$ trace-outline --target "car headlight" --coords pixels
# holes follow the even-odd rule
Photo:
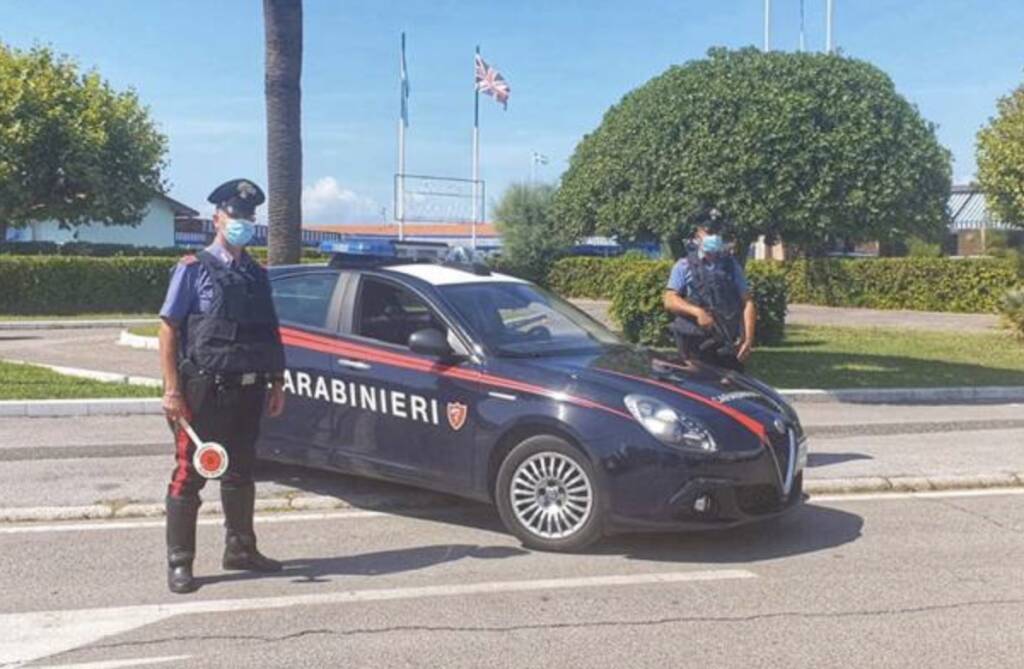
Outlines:
[[[625,397],[624,404],[637,421],[653,436],[666,445],[707,453],[717,451],[717,445],[708,428],[700,421],[692,417],[681,414],[662,401],[645,395],[632,394]]]

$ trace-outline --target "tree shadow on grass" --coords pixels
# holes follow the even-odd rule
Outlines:
[[[774,386],[781,388],[883,388],[906,387],[997,386],[1024,386],[1024,370],[980,364],[949,362],[894,355],[880,355],[798,350],[780,350],[774,348],[755,352],[748,373]]]

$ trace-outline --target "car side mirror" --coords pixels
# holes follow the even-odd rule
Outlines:
[[[444,333],[435,328],[426,328],[417,331],[410,335],[408,345],[413,352],[426,355],[443,358],[447,358],[452,356],[453,352]]]

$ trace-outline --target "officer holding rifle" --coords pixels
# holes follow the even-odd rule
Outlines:
[[[673,266],[663,297],[664,308],[676,317],[670,327],[682,358],[696,360],[741,372],[752,351],[756,324],[756,308],[742,267],[726,246],[722,235],[727,227],[726,219],[716,207],[702,209],[693,219],[697,231],[686,255]]]

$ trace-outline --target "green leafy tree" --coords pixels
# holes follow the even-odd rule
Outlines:
[[[267,119],[268,193],[269,240],[268,247],[270,264],[298,264],[301,255],[302,189],[301,99],[301,78],[303,43],[303,13],[301,0],[264,0],[266,62],[265,67],[265,96]]]
[[[763,234],[771,241],[782,238],[813,253],[835,237],[851,241],[896,239],[911,234],[929,238],[943,228],[951,174],[949,152],[937,143],[933,125],[923,120],[915,108],[896,92],[890,78],[868,63],[836,55],[748,50],[711,49],[707,58],[671,68],[630,93],[607,111],[600,126],[579,143],[564,175],[556,204],[556,217],[576,235],[618,234],[625,238],[663,240],[677,251],[690,233],[686,217],[701,206],[714,203],[734,218],[738,243],[745,245]]]
[[[495,222],[503,237],[501,268],[515,275],[544,282],[551,264],[573,243],[573,237],[565,232],[565,228],[553,225],[552,206],[556,190],[553,186],[545,184],[520,184],[512,184],[504,193],[494,211]]]
[[[1024,85],[998,101],[997,114],[978,134],[977,157],[979,183],[986,196],[986,202],[991,211],[1001,220],[1024,227]]]
[[[135,225],[141,220],[154,193],[166,190],[160,173],[165,166],[166,139],[156,128],[134,91],[116,91],[95,72],[81,72],[76,62],[42,47],[23,52],[0,43],[0,242],[5,238],[8,226],[22,227],[34,220],[56,220],[65,229],[91,222],[109,225]]]

